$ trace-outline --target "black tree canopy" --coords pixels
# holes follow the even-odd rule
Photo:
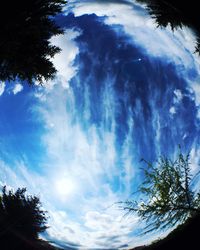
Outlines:
[[[26,196],[26,188],[19,189],[15,192],[6,190],[5,186],[2,191],[2,196],[0,196],[0,238],[12,238],[12,236],[23,237],[27,239],[38,239],[38,234],[44,232],[47,228],[46,223],[47,219],[46,216],[46,212],[42,210],[40,201],[38,197],[34,196]]]
[[[5,250],[58,250],[58,248],[54,247],[47,241],[41,239],[40,234],[44,232],[47,228],[47,212],[43,210],[41,203],[38,197],[26,194],[26,188],[19,188],[15,191],[8,191],[4,186],[0,195],[0,249]]]
[[[61,50],[57,47],[52,45],[49,40],[52,36],[62,34],[63,30],[57,26],[54,20],[55,15],[59,14],[66,3],[65,0],[15,0],[13,1],[2,1],[0,5],[1,12],[0,19],[0,80],[14,80],[16,79],[25,80],[32,84],[36,80],[40,82],[53,78],[56,72],[56,69],[50,59]]]
[[[199,9],[197,5],[197,1],[195,0],[190,0],[190,2],[181,0],[136,0],[139,2],[144,3],[146,4],[146,8],[152,17],[153,18],[154,18],[157,25],[161,27],[165,27],[169,25],[172,29],[173,30],[177,28],[182,28],[183,26],[187,26],[191,28],[192,28],[196,35],[196,51],[200,56],[200,32],[199,13]]]

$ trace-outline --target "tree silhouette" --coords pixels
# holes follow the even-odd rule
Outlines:
[[[200,35],[199,13],[199,11],[197,6],[197,2],[194,0],[190,0],[190,4],[186,1],[179,0],[173,1],[175,0],[137,0],[138,2],[146,4],[146,8],[150,14],[155,20],[158,26],[162,27],[171,26],[172,30],[176,29],[177,28],[182,28],[183,26],[187,26],[193,29],[196,34],[197,39],[196,42],[196,46],[195,51],[200,54],[200,41],[199,43]]]
[[[16,1],[2,1],[0,5],[1,9],[0,22],[0,80],[13,80],[18,79],[23,81],[27,81],[32,85],[36,80],[40,82],[53,78],[56,72],[56,70],[50,59],[61,50],[58,47],[51,45],[49,39],[54,35],[62,34],[63,30],[57,26],[54,20],[55,15],[60,13],[66,1],[64,0],[20,0]]]
[[[186,219],[200,213],[200,192],[194,192],[192,189],[192,183],[194,179],[191,176],[191,172],[189,158],[189,154],[184,156],[180,151],[176,160],[173,161],[165,157],[161,157],[155,166],[144,160],[148,167],[143,169],[145,178],[145,180],[139,188],[139,192],[145,196],[145,200],[137,201],[129,201],[123,202],[123,209],[129,213],[136,212],[141,218],[147,222],[146,232],[158,229],[162,229],[172,227],[178,223],[182,223],[186,221]]]
[[[5,250],[18,249],[26,249],[25,245],[29,249],[36,249],[31,247],[34,241],[37,242],[39,234],[40,233],[44,232],[47,228],[46,224],[47,220],[46,216],[46,212],[42,210],[40,201],[38,197],[25,195],[26,192],[26,188],[19,189],[15,192],[6,190],[6,187],[3,187],[2,194],[0,197],[0,248]]]

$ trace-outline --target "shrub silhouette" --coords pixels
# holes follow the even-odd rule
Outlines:
[[[42,210],[40,201],[38,197],[26,195],[26,188],[19,189],[15,192],[6,190],[6,187],[3,187],[2,194],[0,197],[0,248],[12,250],[13,249],[26,249],[25,245],[28,245],[27,249],[32,249],[31,247],[38,239],[39,233],[44,232],[47,228],[46,223],[47,221],[46,212]]]

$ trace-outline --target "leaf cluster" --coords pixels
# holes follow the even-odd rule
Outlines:
[[[49,40],[52,36],[62,34],[63,30],[55,23],[54,17],[62,11],[62,7],[67,3],[63,0],[20,0],[16,1],[3,1],[0,5],[1,9],[0,22],[0,80],[14,80],[16,79],[25,80],[32,84],[35,80],[41,82],[50,79],[54,77],[56,70],[50,59],[51,58],[60,51],[60,48],[52,45]]]
[[[129,212],[136,212],[141,218],[147,222],[146,232],[148,232],[159,228],[162,229],[175,226],[178,223],[182,223],[190,216],[200,213],[200,193],[195,193],[191,187],[192,179],[189,158],[189,154],[184,156],[180,151],[176,160],[173,161],[165,157],[160,157],[156,165],[154,165],[144,160],[146,166],[143,170],[145,180],[139,188],[139,192],[146,198],[139,202],[135,201],[126,201],[123,208]]]

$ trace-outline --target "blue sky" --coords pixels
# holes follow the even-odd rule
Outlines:
[[[39,196],[45,209],[49,211],[49,222],[50,228],[47,232],[46,237],[66,246],[87,249],[116,249],[132,247],[148,242],[161,234],[138,237],[137,233],[143,226],[136,216],[123,218],[123,212],[112,204],[131,197],[131,193],[136,190],[143,179],[140,161],[141,157],[153,162],[161,153],[174,158],[180,143],[184,151],[191,150],[192,171],[195,173],[199,168],[200,151],[199,147],[200,101],[199,57],[194,53],[195,39],[191,31],[185,28],[172,33],[169,29],[158,29],[143,7],[127,1],[100,1],[71,1],[64,14],[55,20],[66,29],[64,35],[52,38],[52,43],[61,47],[62,51],[52,60],[59,71],[55,79],[46,83],[45,87],[38,86],[31,88],[18,83],[0,83],[0,184],[14,188],[27,186],[28,192]]]

